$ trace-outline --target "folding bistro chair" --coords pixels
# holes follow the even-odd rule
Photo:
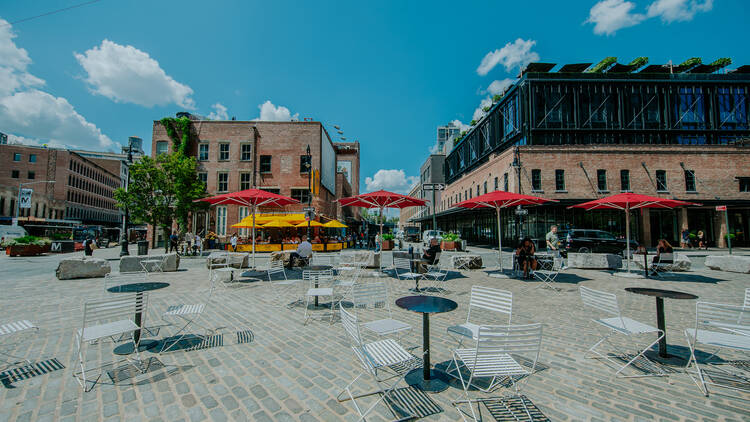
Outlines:
[[[333,323],[334,313],[334,309],[335,307],[333,302],[334,298],[333,287],[334,280],[332,270],[324,270],[320,271],[308,270],[303,270],[303,282],[307,283],[309,287],[305,295],[306,301],[305,305],[304,324],[306,325],[311,316],[309,314],[309,307],[311,302],[316,298],[330,298],[330,313],[331,323]]]
[[[104,280],[105,281],[104,286],[105,292],[110,293],[110,289],[114,290],[118,287],[125,286],[131,284],[136,284],[145,283],[147,280],[147,271],[138,271],[136,272],[128,272],[115,274],[113,273],[106,274]]]
[[[216,288],[218,282],[215,278],[210,281],[210,286],[205,301],[190,303],[180,303],[169,305],[161,317],[168,325],[173,325],[177,324],[181,326],[175,333],[163,340],[159,354],[166,353],[181,342],[188,335],[187,328],[196,325],[200,326],[206,330],[206,334],[191,334],[191,341],[195,335],[200,341],[190,347],[197,347],[201,342],[205,342],[211,334],[211,330],[198,323],[203,316]]]
[[[28,320],[18,320],[0,325],[0,355],[4,356],[0,362],[0,371],[4,371],[9,369],[16,368],[33,364],[30,360],[11,354],[11,350],[19,343],[9,343],[10,340],[32,332],[38,333],[38,327],[32,322]]]
[[[663,376],[668,375],[662,371],[652,374],[622,375],[623,370],[632,364],[640,357],[647,360],[644,353],[659,342],[666,334],[657,328],[622,315],[615,295],[582,286],[579,288],[583,304],[587,306],[610,316],[609,318],[592,319],[592,321],[608,329],[608,333],[587,350],[597,356],[590,358],[603,358],[617,367],[616,376],[627,378],[654,376]],[[626,336],[630,343],[635,346],[635,335],[657,333],[657,338],[641,350],[631,358],[631,354],[621,352],[620,355],[608,354],[603,354],[596,349],[601,343],[606,342],[612,347],[618,349],[609,340],[611,336],[618,334]],[[623,361],[627,362],[621,366]]]
[[[364,421],[369,414],[381,400],[386,403],[394,414],[399,410],[407,415],[395,420],[404,421],[413,419],[417,416],[409,411],[409,407],[401,402],[398,396],[393,393],[397,385],[409,371],[421,366],[421,360],[408,352],[393,339],[385,339],[368,343],[363,343],[361,336],[357,317],[341,307],[340,312],[343,328],[348,336],[355,355],[359,361],[361,368],[360,373],[336,396],[339,402],[351,400],[360,417],[357,421]],[[352,386],[363,376],[369,376],[378,386],[378,390],[356,395],[352,394]],[[380,393],[381,397],[364,410],[358,405],[356,399]],[[341,398],[346,392],[347,398]]]
[[[744,306],[729,305],[704,302],[696,302],[696,321],[695,328],[685,329],[685,334],[690,350],[690,358],[684,370],[698,386],[706,397],[709,397],[708,385],[712,385],[739,391],[750,392],[748,388],[737,387],[729,383],[719,383],[714,381],[715,374],[708,374],[700,366],[695,356],[695,345],[700,344],[716,348],[706,361],[713,357],[722,348],[737,350],[746,353],[750,352],[750,309]],[[689,369],[692,363],[695,369],[692,373]],[[718,368],[718,365],[710,365],[714,368]],[[730,375],[727,371],[721,371]]]
[[[288,279],[286,273],[283,261],[279,260],[280,261],[271,261],[267,270],[268,280],[274,287],[276,294],[275,299],[280,298],[283,294],[292,289],[298,284],[302,283],[302,279]],[[279,275],[283,276],[283,279],[275,280],[273,278]]]
[[[84,302],[82,328],[76,331],[77,352],[80,371],[72,373],[85,392],[91,391],[86,387],[87,381],[87,372],[95,368],[86,368],[84,358],[89,356],[83,352],[84,344],[94,344],[103,339],[109,338],[114,339],[125,334],[129,334],[135,343],[135,331],[142,329],[143,319],[139,327],[133,320],[133,314],[146,312],[148,294],[144,293],[124,293],[102,299],[92,300]],[[136,356],[136,360],[125,359],[137,369],[143,373],[143,369],[139,367],[142,361],[138,349],[139,344],[135,344],[134,349]],[[93,382],[101,377],[101,372]]]
[[[224,265],[215,266],[213,269],[214,274],[219,276],[214,278],[216,281],[220,278],[223,283],[231,283],[235,281],[234,272],[241,269],[247,254],[239,253],[226,253],[223,255],[224,259]],[[225,280],[228,273],[229,279]]]
[[[493,288],[479,286],[472,286],[469,305],[466,322],[462,324],[448,327],[447,332],[459,342],[457,347],[461,347],[464,340],[469,339],[476,341],[478,340],[479,324],[472,322],[471,316],[473,311],[477,314],[486,316],[491,315],[496,318],[496,323],[510,325],[512,313],[512,292]]]
[[[448,273],[447,269],[442,268],[440,258],[442,253],[438,252],[436,255],[435,260],[433,264],[428,266],[426,273],[423,274],[423,280],[429,280],[431,283],[431,291],[433,290],[436,292],[442,292],[446,290],[439,286],[443,284]]]
[[[161,258],[157,258],[142,260],[139,262],[144,272],[150,273],[151,272],[164,272],[164,267],[166,262],[167,256],[165,255]]]
[[[666,275],[671,275],[674,267],[674,253],[663,253],[658,256],[659,257],[655,257],[650,268],[650,273],[655,276],[662,277]]]
[[[387,285],[384,281],[373,282],[354,285],[351,293],[352,297],[353,305],[355,309],[381,309],[386,313],[385,318],[377,319],[362,323],[362,327],[380,336],[385,336],[393,334],[399,334],[411,330],[412,326],[399,320],[393,319],[390,304]]]
[[[469,404],[472,416],[475,421],[479,420],[474,409],[473,403],[480,403],[482,399],[470,399],[468,392],[469,387],[473,387],[483,392],[491,392],[507,377],[510,381],[515,392],[514,396],[520,400],[529,419],[533,419],[526,405],[524,397],[520,395],[519,381],[523,378],[527,379],[533,373],[541,350],[542,332],[542,327],[541,323],[522,325],[483,325],[479,327],[476,348],[454,350],[452,363],[454,367],[448,366],[446,373],[460,380],[466,399],[453,402],[464,420],[466,420],[465,413],[458,409],[458,404]],[[526,367],[519,362],[520,355],[528,355],[532,363],[531,368]],[[489,383],[485,386],[476,384],[477,379],[489,379]],[[477,404],[477,410],[481,413]]]
[[[313,254],[310,260],[310,265],[325,265],[334,266],[334,255],[326,255],[319,253],[313,253]]]
[[[354,286],[356,285],[363,271],[363,267],[357,263],[352,271],[339,272],[335,278],[333,285],[334,291],[335,294],[340,297],[339,304],[340,305],[344,298],[350,295]]]
[[[556,279],[560,272],[565,270],[564,259],[558,256],[559,257],[553,257],[553,261],[551,269],[547,270],[543,269],[541,270],[537,270],[533,272],[534,277],[541,281],[543,284],[540,286],[547,287],[558,293],[560,289],[556,288],[554,284],[556,281]]]
[[[419,291],[418,287],[419,281],[423,278],[422,274],[416,273],[411,270],[411,262],[409,259],[401,258],[394,258],[394,266],[396,275],[399,280],[414,280],[416,284],[415,285],[415,290]]]

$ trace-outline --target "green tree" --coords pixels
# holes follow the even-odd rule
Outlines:
[[[208,204],[200,202],[196,203],[195,200],[199,199],[205,196],[205,185],[200,180],[197,175],[197,163],[194,157],[185,156],[179,153],[165,154],[158,157],[157,161],[165,174],[173,196],[174,216],[178,223],[179,229],[183,232],[187,230],[188,217],[191,211],[201,208],[205,208]]]

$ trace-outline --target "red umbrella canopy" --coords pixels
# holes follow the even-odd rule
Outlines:
[[[208,202],[213,205],[230,204],[245,206],[282,206],[299,203],[299,201],[288,197],[258,189],[250,189],[241,191],[223,194],[211,197],[199,199],[198,201]]]
[[[414,206],[425,206],[427,201],[421,199],[382,190],[346,198],[339,199],[338,202],[343,206],[355,206],[367,208],[404,208]]]
[[[626,209],[649,208],[673,208],[683,206],[688,206],[701,205],[695,203],[632,193],[623,193],[575,205],[567,208],[583,208],[588,210],[595,209]]]
[[[503,208],[512,207],[520,205],[538,205],[547,202],[558,202],[555,200],[547,199],[538,197],[503,191],[494,191],[458,203],[454,205],[455,207],[468,208]]]

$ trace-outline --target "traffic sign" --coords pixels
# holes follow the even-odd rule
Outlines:
[[[22,208],[30,209],[31,207],[31,199],[33,191],[33,189],[29,189],[25,188],[24,189],[20,189],[19,202],[19,207]]]
[[[721,206],[716,206],[715,209],[717,211],[727,211],[727,206],[725,205],[719,205]]]
[[[426,183],[422,185],[422,186],[424,190],[443,190],[445,187],[445,185],[440,183]]]

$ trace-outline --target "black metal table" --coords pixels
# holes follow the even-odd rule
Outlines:
[[[448,312],[455,310],[458,306],[456,302],[446,298],[420,295],[421,296],[408,296],[397,299],[395,303],[400,308],[415,312],[422,313],[423,317],[423,367],[421,371],[418,369],[411,371],[405,378],[408,384],[427,392],[439,392],[448,388],[448,375],[443,372],[431,368],[430,357],[430,341],[429,314]]]
[[[111,287],[106,290],[112,293],[136,293],[136,299],[139,303],[143,301],[143,292],[147,291],[156,290],[168,287],[171,284],[164,282],[146,282],[142,283],[135,283],[127,284]],[[134,332],[134,342],[129,342],[116,347],[113,352],[118,355],[127,355],[132,354],[135,350],[135,344],[139,344],[138,352],[150,349],[157,345],[159,341],[153,340],[148,340],[140,341],[141,334],[141,330],[139,329]],[[139,327],[141,326],[142,316],[142,312],[136,312],[134,316],[134,322]]]
[[[324,271],[333,269],[333,265],[309,265],[307,266],[302,268],[303,271]],[[314,305],[316,309],[319,305],[318,296],[314,296]],[[319,285],[317,279],[315,281],[315,288],[318,288]]]
[[[648,273],[649,275],[649,267],[647,258],[649,253],[645,250],[641,252],[633,252],[634,255],[643,255],[644,257],[644,278],[649,278]]]
[[[669,355],[667,348],[666,331],[664,311],[664,298],[688,300],[693,300],[698,299],[698,296],[687,293],[675,291],[659,289],[634,287],[625,288],[626,291],[637,294],[656,297],[657,326],[664,334],[664,335],[659,342],[659,357],[667,359],[674,356]]]

